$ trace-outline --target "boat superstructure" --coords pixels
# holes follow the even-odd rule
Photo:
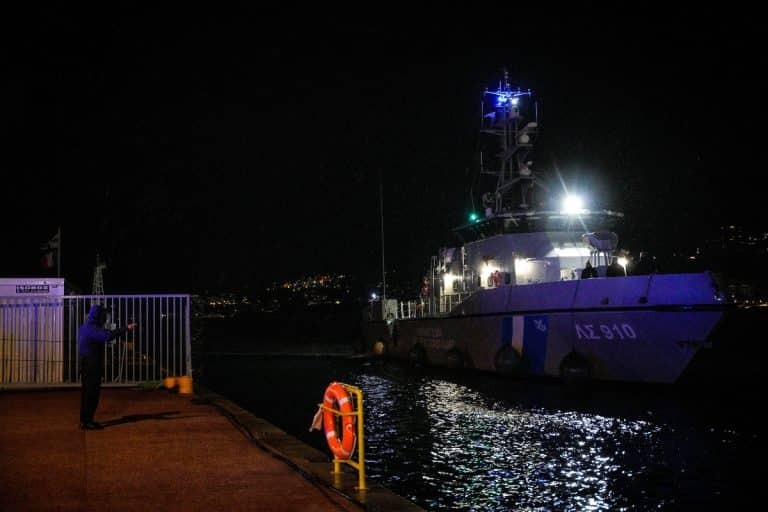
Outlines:
[[[532,91],[512,87],[506,74],[496,90],[484,92],[481,133],[490,140],[495,159],[481,158],[481,173],[495,177],[495,190],[482,196],[483,211],[455,230],[457,245],[440,249],[432,258],[427,275],[423,279],[420,297],[410,300],[387,299],[372,305],[364,330],[368,342],[380,352],[422,363],[519,374],[650,382],[676,382],[697,352],[707,347],[710,334],[728,309],[715,277],[709,272],[694,274],[633,274],[619,257],[617,234],[612,230],[624,217],[619,211],[587,209],[564,193],[558,194],[540,177],[532,156],[540,125]]]

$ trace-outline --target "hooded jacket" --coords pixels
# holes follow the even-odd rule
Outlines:
[[[80,357],[86,357],[92,355],[99,355],[103,354],[105,344],[123,334],[128,329],[109,330],[103,327],[106,317],[107,310],[101,305],[97,304],[91,306],[86,321],[79,327],[78,334],[78,348]]]

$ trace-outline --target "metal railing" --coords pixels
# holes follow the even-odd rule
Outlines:
[[[40,296],[19,298],[0,297],[0,383],[64,383],[64,362],[61,349],[63,345],[63,299],[59,297]]]
[[[54,384],[79,382],[80,365],[77,338],[78,329],[85,320],[92,304],[99,303],[109,310],[106,328],[121,327],[135,321],[139,326],[105,347],[104,383],[128,384],[160,380],[167,376],[191,376],[190,295],[85,295],[59,297],[39,296],[22,297],[0,297],[0,384]]]
[[[445,295],[435,298],[399,302],[398,319],[433,317],[443,316],[449,314],[455,307],[468,298],[472,294],[469,292]]]

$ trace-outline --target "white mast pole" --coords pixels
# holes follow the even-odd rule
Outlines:
[[[59,244],[57,252],[57,278],[61,278],[61,260],[62,244],[61,229],[59,226],[58,233],[58,238]]]
[[[385,259],[385,251],[384,230],[383,183],[382,172],[381,169],[379,173],[380,197],[380,206],[381,228],[381,246],[382,268],[382,314],[384,314],[384,307],[386,296],[386,282]]]

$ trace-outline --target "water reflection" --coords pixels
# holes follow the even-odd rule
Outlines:
[[[395,365],[362,365],[358,362],[252,359],[225,361],[211,367],[210,386],[299,438],[327,452],[322,435],[306,431],[324,387],[334,379],[360,386],[365,396],[366,462],[368,477],[429,510],[580,510],[697,510],[727,507],[730,500],[754,493],[758,473],[748,469],[744,461],[755,459],[759,438],[757,426],[752,431],[731,424],[733,410],[723,408],[737,396],[728,394],[725,401],[715,402],[713,395],[697,394],[682,400],[655,395],[649,401],[644,394],[608,392],[566,401],[562,388],[485,376],[458,378],[434,371],[418,373]],[[281,381],[283,393],[278,396],[258,392],[266,385],[272,386]],[[694,402],[701,395],[703,407]]]
[[[427,504],[431,509],[486,510],[600,510],[618,509],[631,504],[614,487],[646,470],[646,462],[653,459],[659,450],[657,438],[662,428],[648,421],[630,420],[583,413],[520,408],[494,400],[462,385],[444,380],[391,381],[377,375],[360,374],[356,383],[366,393],[369,474],[382,478],[385,484],[401,491],[417,502],[422,495],[433,496]],[[627,456],[627,452],[645,455],[639,459]]]

